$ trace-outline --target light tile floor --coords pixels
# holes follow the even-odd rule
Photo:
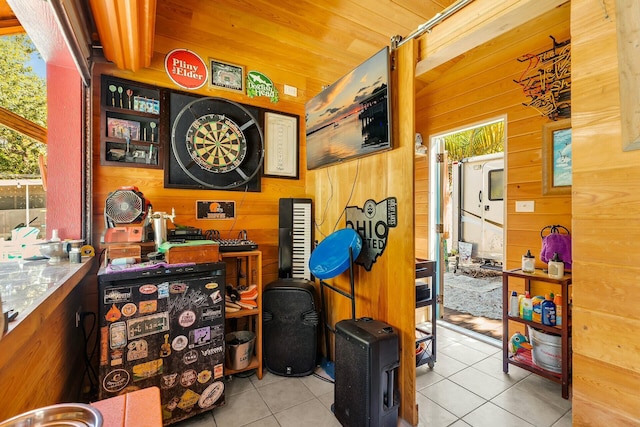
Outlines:
[[[571,426],[571,403],[561,397],[560,385],[514,366],[510,366],[508,375],[502,372],[502,355],[499,342],[479,335],[462,334],[457,330],[438,325],[436,363],[432,370],[426,365],[417,368],[416,383],[420,427],[468,426],[479,427],[518,427],[522,426],[559,427]],[[288,378],[266,373],[260,381],[255,375],[248,378],[233,377],[225,386],[226,405],[176,424],[177,427],[327,427],[340,426],[330,409],[333,399],[333,385],[314,376]],[[398,425],[409,426],[402,420]]]

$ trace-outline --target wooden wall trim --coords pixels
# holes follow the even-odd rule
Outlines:
[[[416,76],[419,78],[428,72],[460,55],[518,27],[528,21],[546,13],[552,9],[565,3],[569,0],[511,0],[498,3],[492,2],[474,2],[464,8],[464,13],[457,13],[437,26],[429,33],[424,36],[423,50],[420,55],[421,59],[416,66]]]

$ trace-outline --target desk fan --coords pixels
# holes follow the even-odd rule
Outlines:
[[[129,186],[131,187],[123,187],[109,194],[106,199],[104,212],[105,220],[105,231],[103,235],[103,243],[128,242],[141,242],[146,240],[146,229],[148,225],[146,220],[142,225],[141,223],[145,217],[148,203],[137,187]]]

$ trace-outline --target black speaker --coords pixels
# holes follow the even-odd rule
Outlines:
[[[335,374],[333,411],[339,422],[346,427],[397,427],[399,400],[397,394],[397,373],[399,365],[399,344],[397,332],[386,323],[366,318],[339,321],[335,326]]]
[[[315,370],[317,359],[317,350],[319,315],[316,290],[312,282],[302,279],[296,279],[287,278],[277,280],[268,284],[263,291],[263,349],[264,363],[267,370],[277,375],[288,376],[305,376],[310,374]]]

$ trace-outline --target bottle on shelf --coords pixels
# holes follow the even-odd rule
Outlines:
[[[531,254],[530,250],[528,250],[526,254],[522,256],[522,269],[523,273],[527,273],[531,274],[535,272],[535,256]]]
[[[518,317],[519,315],[519,304],[518,306],[519,301],[518,296],[516,291],[512,291],[510,300],[509,315],[513,317]]]
[[[531,321],[532,320],[533,312],[532,300],[528,291],[527,292],[523,300],[522,301],[522,305],[523,309],[522,318],[525,320]]]
[[[542,314],[541,319],[543,324],[549,326],[556,326],[556,305],[553,301],[553,294],[545,294],[545,300],[541,304]]]
[[[554,302],[556,306],[556,326],[561,326],[562,324],[562,297],[559,293],[554,296]]]
[[[561,279],[564,275],[564,263],[560,258],[558,253],[556,252],[553,257],[548,263],[548,273],[549,277],[557,279]]]

